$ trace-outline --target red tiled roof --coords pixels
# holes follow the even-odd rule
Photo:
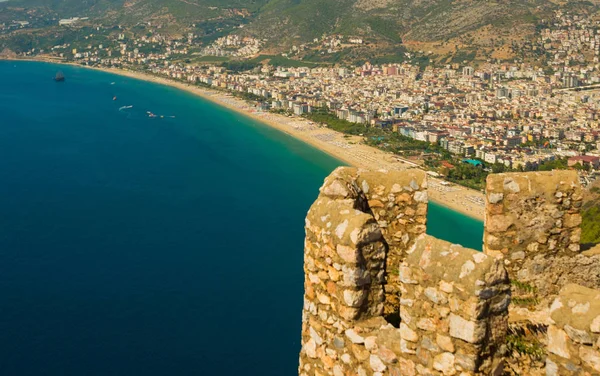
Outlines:
[[[575,156],[570,158],[569,157],[569,161],[575,161],[592,162],[596,162],[600,160],[600,157],[592,156]]]

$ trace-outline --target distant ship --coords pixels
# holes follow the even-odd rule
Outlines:
[[[64,75],[60,70],[58,73],[57,71],[55,78],[53,79],[57,82],[61,82],[65,81],[65,79]]]

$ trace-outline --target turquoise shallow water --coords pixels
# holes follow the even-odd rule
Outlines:
[[[0,371],[7,375],[292,375],[296,373],[302,299],[302,253],[304,217],[323,179],[339,162],[322,153],[272,129],[176,89],[80,68],[28,62],[0,62],[0,179],[0,290],[3,294],[0,303]],[[434,235],[480,248],[481,223],[433,204],[430,209],[429,230]],[[63,70],[68,81],[58,84],[51,80],[58,69]],[[149,119],[147,110],[160,116]]]
[[[483,233],[483,222],[461,214],[434,202],[429,202],[429,207],[427,229],[427,233],[436,237],[480,251],[482,249]]]

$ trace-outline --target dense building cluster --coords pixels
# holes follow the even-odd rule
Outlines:
[[[229,36],[219,38],[201,51],[201,55],[206,56],[224,56],[245,57],[249,57],[255,55],[260,52],[263,43],[257,39],[249,37],[241,37],[237,35],[227,35]]]
[[[453,154],[477,157],[491,164],[500,163],[512,168],[530,168],[557,157],[575,157],[585,152],[589,153],[591,166],[597,166],[597,151],[600,147],[597,110],[600,103],[600,96],[593,92],[565,90],[559,75],[547,75],[541,69],[526,65],[489,64],[479,68],[452,66],[441,68],[428,68],[423,72],[411,64],[376,65],[366,64],[358,68],[263,68],[259,71],[232,74],[219,67],[202,67],[174,65],[163,66],[155,65],[150,68],[153,73],[233,91],[249,93],[263,98],[262,109],[285,109],[299,116],[323,107],[343,120],[368,126],[390,129],[408,137],[441,145]]]
[[[587,67],[582,70],[573,70],[565,69],[574,64],[585,64],[588,62],[598,63],[600,52],[600,26],[599,22],[583,16],[566,13],[559,10],[549,26],[541,31],[540,40],[544,51],[551,55],[551,60],[550,65],[558,67],[564,68],[567,73],[566,77],[573,77],[575,81],[571,81],[571,85],[576,84],[579,76],[582,75],[587,79],[591,79],[595,82],[599,82],[597,70],[595,70],[593,66]],[[596,71],[596,75],[594,78],[586,75],[591,71]]]

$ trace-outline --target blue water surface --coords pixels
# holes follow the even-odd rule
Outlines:
[[[296,375],[301,323],[304,216],[325,176],[340,163],[321,152],[250,119],[173,88],[81,68],[29,62],[0,62],[0,238],[0,375]],[[478,238],[470,247],[481,247],[480,222],[432,204],[429,219],[430,232],[456,242]],[[65,72],[66,82],[57,83],[52,80],[57,70]]]

